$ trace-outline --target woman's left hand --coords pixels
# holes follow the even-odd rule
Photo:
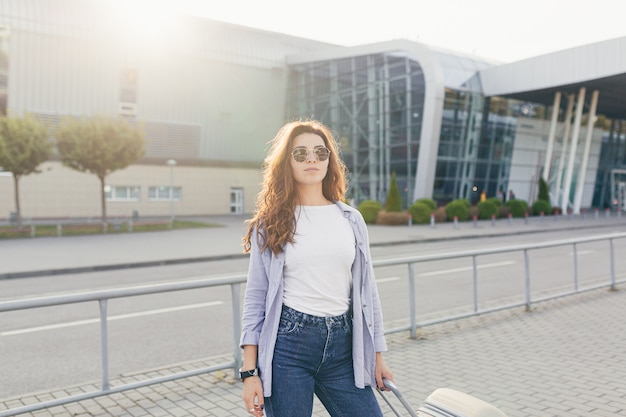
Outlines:
[[[389,389],[385,387],[383,379],[388,379],[394,382],[393,374],[384,361],[381,352],[376,352],[375,378],[376,376],[377,389],[382,390],[388,391]]]

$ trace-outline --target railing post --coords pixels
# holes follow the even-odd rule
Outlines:
[[[531,307],[531,302],[530,279],[530,271],[528,254],[528,250],[526,248],[524,251],[525,279],[525,299],[526,311],[530,311]]]
[[[577,252],[577,247],[576,243],[573,243],[573,252],[574,272],[574,288],[575,292],[578,292],[578,273]]]
[[[472,255],[473,275],[473,297],[474,313],[478,312],[478,287],[477,289],[478,284],[477,279],[478,279],[477,274],[477,268],[476,255]]]
[[[101,355],[102,377],[102,384],[101,391],[107,391],[110,389],[109,376],[108,351],[108,334],[107,311],[108,299],[99,299],[100,319],[101,341]]]
[[[238,376],[238,371],[242,365],[242,354],[239,346],[239,342],[241,334],[241,319],[240,315],[241,307],[241,292],[240,288],[241,284],[231,284],[232,311],[233,325],[233,354],[235,365],[233,371],[236,379]]]
[[[416,317],[415,286],[415,280],[413,264],[408,262],[409,295],[409,316],[410,326],[410,339],[417,339],[416,328]]]
[[[610,290],[615,292],[616,288],[616,279],[615,275],[614,256],[614,250],[613,239],[611,238],[609,239],[610,249],[610,269],[611,281]]]

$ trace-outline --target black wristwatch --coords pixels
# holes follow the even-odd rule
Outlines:
[[[245,371],[241,371],[241,368],[240,371],[240,378],[242,381],[247,378],[250,377],[255,376],[259,376],[260,374],[258,368],[253,368],[255,369]]]

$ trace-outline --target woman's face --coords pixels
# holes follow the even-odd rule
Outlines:
[[[290,151],[290,162],[292,174],[295,183],[301,186],[305,186],[321,184],[327,173],[329,162],[329,156],[323,161],[319,160],[318,154],[325,152],[319,148],[326,148],[324,141],[319,135],[312,133],[303,133],[294,138]],[[297,161],[292,154],[295,148],[299,150],[299,154],[304,157],[304,147],[306,150],[306,158],[301,162]]]

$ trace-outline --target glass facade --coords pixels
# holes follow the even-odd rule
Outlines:
[[[425,86],[422,68],[416,61],[397,53],[386,53],[295,65],[291,67],[288,92],[287,116],[289,120],[300,118],[315,118],[330,126],[339,139],[343,157],[350,171],[350,190],[348,196],[357,203],[366,199],[385,201],[391,175],[395,172],[405,208],[411,203],[420,145]],[[485,98],[472,80],[468,80],[463,90],[446,89],[437,159],[433,198],[441,203],[462,197],[474,202],[483,190],[493,197],[499,190],[506,193],[518,115],[536,117],[534,107],[513,100],[498,98]],[[533,110],[532,114],[520,113],[529,109]]]
[[[626,204],[624,193],[626,189],[626,122],[623,120],[614,120],[610,122],[609,130],[603,135],[600,155],[600,159],[596,178],[593,201],[593,207],[602,208],[620,209],[623,210]]]
[[[287,100],[287,116],[289,120],[300,118],[314,118],[330,126],[338,138],[343,158],[349,170],[350,189],[347,196],[357,203],[366,199],[385,200],[392,173],[396,173],[398,184],[405,206],[410,203],[417,165],[424,100],[425,85],[423,71],[418,63],[399,52],[377,54],[295,65],[290,68],[290,73]]]

